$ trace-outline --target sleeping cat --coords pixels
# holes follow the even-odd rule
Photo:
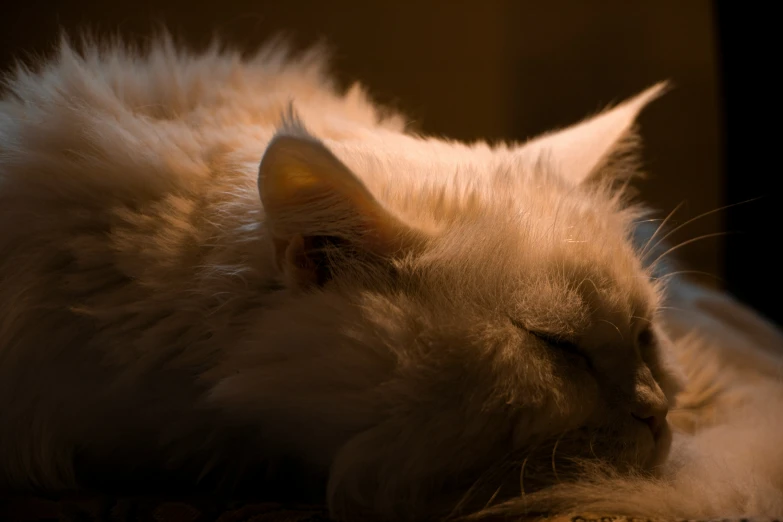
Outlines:
[[[761,319],[721,294],[694,286],[666,270],[666,240],[624,188],[633,174],[634,122],[640,111],[663,91],[660,85],[574,126],[519,145],[462,144],[406,133],[404,117],[373,105],[359,85],[341,93],[325,73],[320,52],[291,55],[271,45],[250,58],[216,48],[192,54],[163,39],[146,50],[85,44],[81,53],[65,42],[56,56],[34,69],[21,67],[8,77],[0,106],[0,483],[12,488],[67,489],[142,476],[167,476],[193,484],[219,476],[222,484],[291,465],[322,486],[335,519],[428,520],[443,516],[479,518],[592,509],[621,514],[688,517],[783,514],[783,426],[778,414],[783,406],[783,336]]]

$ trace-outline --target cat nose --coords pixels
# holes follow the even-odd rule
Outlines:
[[[657,441],[665,425],[666,418],[669,408],[668,400],[658,384],[655,380],[648,366],[642,366],[637,375],[637,381],[635,389],[635,399],[632,403],[630,412],[633,418],[647,425],[656,441]]]
[[[647,425],[652,433],[654,438],[658,438],[664,425],[668,411],[668,404],[663,402],[656,404],[649,404],[639,408],[631,414],[633,418]]]

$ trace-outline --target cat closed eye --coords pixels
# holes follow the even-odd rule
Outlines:
[[[589,368],[592,368],[592,362],[585,352],[580,349],[577,344],[571,341],[546,333],[531,331],[530,333],[535,337],[564,354],[571,359],[575,359],[584,364]]]
[[[530,331],[530,334],[549,345],[568,352],[572,352],[579,355],[583,355],[579,348],[575,343],[557,336],[544,332]]]
[[[510,318],[512,324],[517,328],[526,332],[539,340],[556,349],[570,356],[576,356],[584,360],[591,367],[591,362],[588,356],[581,350],[577,344],[569,340],[550,333],[532,330],[528,329],[524,324],[512,318]]]

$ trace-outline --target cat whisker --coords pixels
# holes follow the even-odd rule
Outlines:
[[[521,496],[525,497],[524,478],[525,468],[530,457],[530,456],[529,452],[528,454],[523,461],[520,472],[520,492]]]
[[[723,279],[711,273],[705,271],[693,270],[680,270],[667,273],[659,277],[655,277],[651,278],[653,280],[664,281],[675,276],[680,275],[685,275],[690,274],[707,276],[712,278],[720,282],[723,282]]]
[[[644,245],[640,253],[642,257],[646,256],[648,249],[653,241],[657,236],[662,229],[666,224],[680,208],[684,205],[685,201],[682,201],[663,219],[655,231]]]
[[[595,282],[591,279],[587,277],[586,276],[578,286],[577,288],[581,288],[582,285],[587,282],[591,283],[594,289],[591,294],[590,294],[586,297],[590,298],[593,294],[600,292]]]
[[[551,461],[552,469],[556,483],[560,483],[560,480],[556,470],[556,452],[561,439],[566,435],[564,431],[557,439],[553,447]]]
[[[680,248],[701,240],[715,237],[719,237],[724,236],[730,234],[727,232],[717,232],[708,234],[707,234],[690,239],[680,243],[672,247],[667,250],[653,261],[650,266],[653,267],[665,257]]]
[[[624,340],[624,337],[621,331],[617,325],[610,321],[601,318],[600,322],[603,322],[608,324],[615,328],[616,330],[620,336],[621,340]]]
[[[700,219],[721,211],[737,206],[753,202],[762,198],[758,197],[727,205],[705,212],[685,221],[685,222],[679,225],[668,232],[649,249],[652,251],[669,237],[689,224]],[[642,256],[648,255],[647,248],[645,247],[642,252]],[[653,234],[648,243],[654,238],[656,234]],[[660,225],[663,226],[664,222]]]
[[[483,509],[487,509],[493,502],[500,492],[502,488],[501,484],[495,491],[490,498],[486,503],[483,508]]]
[[[463,508],[474,493],[478,486],[481,480],[481,477],[471,485],[465,493],[460,496],[459,500],[450,513],[447,518],[454,518]]]
[[[476,498],[480,493],[480,489],[482,485],[493,481],[499,474],[501,477],[508,472],[508,468],[513,466],[514,455],[508,452],[499,462],[503,464],[492,466],[481,474],[460,497],[456,504],[452,509],[448,518],[452,518],[458,516],[458,514],[471,500]],[[485,504],[484,509],[487,509],[499,494],[503,486],[502,480],[500,485]]]
[[[681,312],[688,312],[688,310],[682,308],[665,306],[660,306],[656,308],[659,310],[669,310]]]
[[[596,437],[596,433],[593,433],[589,439],[588,443],[589,445],[589,449],[591,454],[595,459],[599,458],[594,449],[594,444],[593,446]]]

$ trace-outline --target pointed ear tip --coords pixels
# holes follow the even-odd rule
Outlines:
[[[304,127],[288,126],[284,125],[280,127],[267,144],[260,161],[259,166],[259,175],[264,174],[265,168],[270,162],[275,164],[282,159],[289,158],[293,155],[301,155],[304,151],[311,152],[314,147],[322,146],[321,142],[316,138],[307,132]]]
[[[670,80],[664,80],[654,84],[628,100],[626,104],[636,107],[638,111],[665,95],[675,87]]]

